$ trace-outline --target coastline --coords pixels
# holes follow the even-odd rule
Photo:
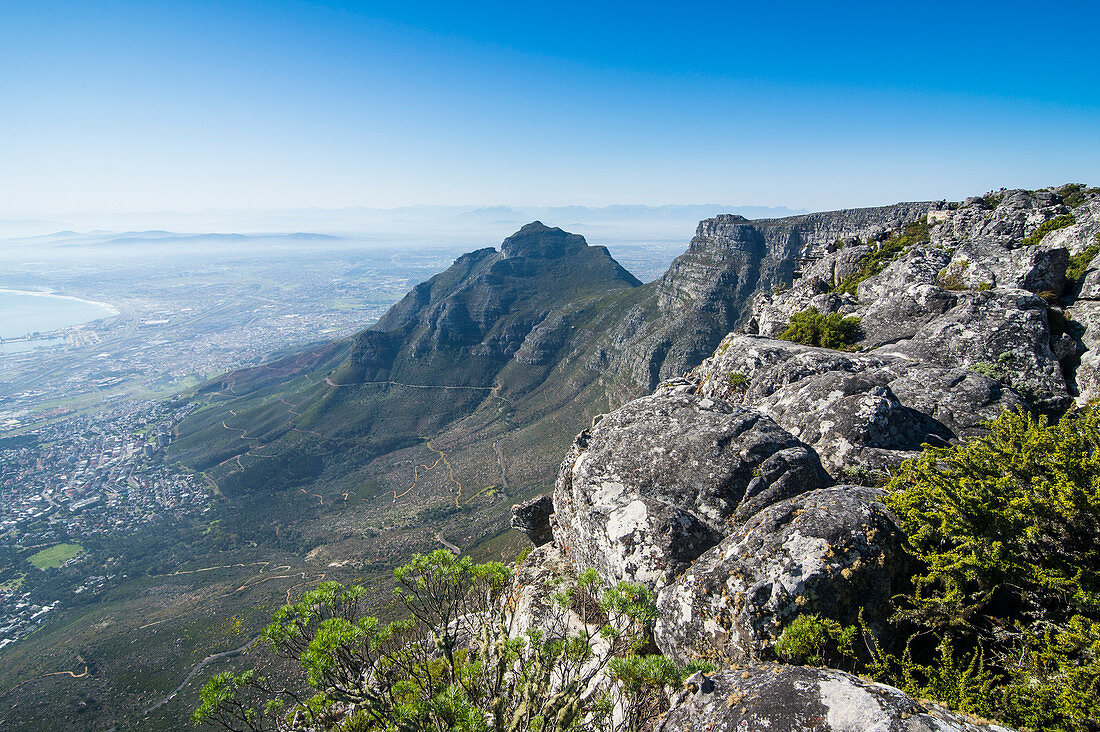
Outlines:
[[[0,287],[0,292],[52,298],[76,301],[104,308],[112,312],[102,317],[112,317],[120,314],[120,311],[114,306],[106,302],[91,300],[86,298],[70,295],[60,294],[55,291],[47,290],[41,290],[31,291]]]

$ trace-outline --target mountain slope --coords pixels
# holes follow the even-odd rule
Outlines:
[[[334,490],[347,491],[342,478],[380,455],[417,444],[485,405],[490,417],[500,422],[504,405],[538,387],[556,365],[574,327],[607,302],[638,288],[640,283],[612,259],[605,248],[588,246],[582,238],[535,222],[505,240],[500,250],[484,249],[461,256],[448,270],[417,286],[375,325],[351,338],[306,351],[208,383],[197,395],[209,404],[181,426],[172,450],[180,461],[211,476],[229,495],[295,488],[324,479]],[[246,454],[265,457],[244,468],[238,457]],[[542,401],[557,403],[557,388]],[[528,424],[539,415],[527,413],[523,418]]]
[[[210,403],[182,425],[172,450],[181,462],[210,474],[228,493],[272,492],[314,484],[333,492],[347,492],[347,477],[371,460],[456,428],[464,435],[478,429],[492,435],[553,420],[549,430],[558,436],[545,446],[547,456],[554,455],[592,414],[651,389],[661,380],[690,370],[710,354],[723,336],[742,322],[755,294],[790,285],[800,254],[845,237],[872,237],[926,215],[929,203],[913,203],[752,221],[730,214],[702,221],[686,251],[657,282],[641,285],[600,247],[587,246],[583,238],[533,222],[504,241],[499,252],[488,247],[462,256],[445,272],[417,286],[372,327],[345,341],[324,345],[259,367],[232,373],[200,390]],[[536,471],[542,484],[552,478],[556,461],[550,457]],[[239,455],[264,456],[244,467]],[[565,423],[556,412],[563,407],[572,411]]]

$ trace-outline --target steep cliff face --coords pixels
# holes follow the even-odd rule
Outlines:
[[[702,221],[686,252],[674,261],[665,275],[647,289],[652,290],[625,315],[589,359],[593,367],[615,371],[644,392],[656,387],[657,383],[690,370],[710,354],[724,335],[744,322],[755,294],[790,285],[797,269],[799,257],[845,238],[872,238],[926,216],[930,203],[901,203],[892,206],[824,212],[779,219],[749,221],[741,216],[725,215]],[[632,396],[624,390],[618,397]]]

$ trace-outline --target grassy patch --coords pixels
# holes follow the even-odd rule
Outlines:
[[[83,553],[84,547],[79,544],[62,543],[42,550],[31,556],[28,561],[41,571],[49,568],[57,568],[66,561]]]

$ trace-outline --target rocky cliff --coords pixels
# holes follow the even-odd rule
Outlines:
[[[1096,190],[1071,200],[1056,190],[999,192],[955,204],[911,205],[766,222],[723,217],[702,223],[690,249],[657,285],[659,310],[679,314],[624,342],[665,344],[657,360],[640,366],[619,355],[641,380],[687,366],[711,329],[740,320],[742,331],[728,333],[713,353],[684,377],[666,380],[653,392],[595,420],[576,440],[561,467],[553,494],[514,509],[513,523],[542,547],[527,560],[529,573],[566,562],[575,573],[594,567],[606,584],[629,579],[657,592],[656,642],[664,654],[681,662],[705,658],[718,664],[720,673],[700,676],[666,717],[663,729],[976,730],[990,726],[836,671],[775,666],[777,639],[796,617],[811,613],[879,633],[891,600],[911,575],[902,532],[875,485],[925,445],[948,445],[983,432],[982,422],[1019,407],[1055,414],[1099,396],[1096,345],[1100,335],[1100,273],[1090,264],[1100,247],[1100,196]],[[778,340],[792,315],[809,308],[861,319],[847,351]],[[753,301],[742,315],[737,303],[754,291]]]
[[[845,237],[872,238],[927,215],[929,203],[902,203],[891,206],[817,213],[779,219],[751,221],[732,214],[701,221],[687,251],[676,259],[662,278],[648,286],[647,296],[624,315],[588,358],[593,367],[620,372],[641,390],[651,390],[661,380],[686,373],[712,352],[720,339],[744,321],[756,294],[791,284],[801,256]]]

